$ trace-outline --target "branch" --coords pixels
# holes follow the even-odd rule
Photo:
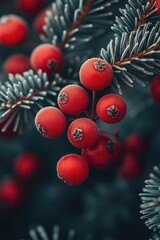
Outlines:
[[[121,37],[115,37],[115,39],[110,41],[107,47],[107,50],[101,49],[101,57],[111,64],[113,68],[114,73],[114,77],[113,86],[116,87],[119,93],[122,94],[121,86],[120,85],[120,81],[122,81],[132,88],[135,81],[143,86],[145,86],[144,82],[147,76],[151,76],[155,74],[160,74],[160,22],[157,22],[155,26],[150,23],[148,23],[143,26],[138,27],[137,32],[133,31],[129,34],[125,32]]]
[[[119,17],[116,17],[115,24],[110,28],[114,31],[119,35],[120,35],[124,32],[130,33],[132,31],[137,31],[138,27],[142,26],[147,23],[158,19],[159,17],[156,13],[157,9],[155,7],[156,1],[154,0],[130,0],[127,2],[129,3],[124,6],[127,8],[123,9],[120,9],[120,13],[123,15]]]
[[[36,74],[31,70],[29,71],[22,74],[24,75],[18,75],[20,74],[15,75],[9,74],[9,81],[6,82],[5,85],[2,85],[0,91],[0,121],[2,122],[10,116],[11,116],[1,131],[5,132],[12,122],[13,121],[15,122],[13,130],[15,132],[17,132],[22,121],[27,124],[28,120],[28,115],[31,113],[37,114],[35,113],[45,105],[50,105],[54,106],[55,102],[53,101],[53,97],[55,97],[60,89],[59,85],[65,81],[57,74],[51,82],[47,79],[47,75],[40,70]]]
[[[47,12],[46,24],[47,24],[44,28],[46,32],[47,37],[47,41],[59,47],[63,52],[68,53],[71,51],[80,51],[87,48],[91,40],[96,37],[105,32],[106,26],[107,24],[111,24],[111,20],[112,12],[107,12],[109,6],[113,3],[118,1],[116,0],[108,0],[107,4],[105,0],[62,0],[60,1],[56,0],[56,2],[52,4],[52,10]],[[53,16],[52,12],[57,13]]]

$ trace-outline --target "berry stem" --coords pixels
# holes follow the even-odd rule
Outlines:
[[[86,113],[87,118],[91,119],[89,118],[91,118],[90,114],[88,110],[84,111],[85,115]]]
[[[92,103],[91,116],[91,120],[95,119],[94,118],[94,112],[96,100],[96,91],[93,90],[92,93],[93,94],[92,97]]]

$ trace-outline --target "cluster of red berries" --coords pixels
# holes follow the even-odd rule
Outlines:
[[[93,91],[93,100],[91,114],[88,110],[89,100],[88,92],[82,87],[77,85],[69,85],[63,88],[59,93],[57,100],[58,105],[60,109],[53,107],[47,107],[40,110],[37,114],[35,120],[35,124],[38,130],[44,137],[51,138],[59,137],[65,130],[68,122],[71,122],[68,128],[67,136],[71,144],[76,147],[82,149],[82,156],[74,154],[70,154],[61,158],[57,165],[57,170],[58,176],[68,183],[74,185],[80,184],[86,180],[89,174],[89,165],[100,167],[104,167],[111,163],[114,156],[114,144],[112,140],[102,134],[95,122],[96,119],[94,111],[96,107],[97,116],[104,122],[112,124],[121,121],[124,117],[126,113],[126,104],[123,98],[115,94],[110,94],[103,96],[95,105],[95,94],[97,90],[101,90],[109,86],[113,78],[113,71],[111,66],[105,61],[99,58],[93,58],[86,61],[82,66],[80,70],[80,81],[88,89]],[[77,119],[67,118],[64,114],[73,115],[78,115],[86,112],[87,118],[82,117]]]
[[[5,72],[8,73],[17,74],[15,73],[21,74],[26,71],[32,68],[36,70],[40,69],[50,75],[60,71],[63,65],[64,59],[63,55],[60,49],[56,47],[51,44],[42,44],[32,50],[31,57],[23,54],[14,54],[9,57],[5,62],[3,67]],[[29,31],[27,23],[23,18],[16,15],[8,15],[0,17],[0,44],[10,47],[16,47],[22,44],[30,44],[28,41],[28,33]],[[18,7],[20,11],[30,15],[34,15],[38,13],[38,15],[35,19],[33,25],[38,34],[42,34],[45,35],[44,29],[46,14],[46,10],[51,8],[45,8],[40,12],[39,12],[46,4],[47,0],[34,0],[36,1],[28,0],[18,0]],[[53,12],[53,16],[55,15]]]
[[[16,176],[16,178],[8,179],[4,180],[0,185],[0,201],[11,207],[15,207],[20,205],[23,201],[25,199],[26,193],[28,189],[28,183],[32,183],[33,186],[33,180],[35,180],[35,177],[40,173],[41,169],[41,163],[40,159],[36,155],[29,153],[19,156],[15,163],[14,168],[14,172]]]
[[[146,139],[142,136],[139,134],[131,134],[123,143],[121,140],[121,146],[120,144],[121,150],[121,155],[119,153],[119,157],[120,155],[121,157],[121,161],[119,169],[119,174],[126,179],[130,180],[135,179],[136,179],[142,175],[144,168],[145,164],[144,162],[148,147],[148,143]]]

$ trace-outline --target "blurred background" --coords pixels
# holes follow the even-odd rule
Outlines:
[[[95,239],[118,240],[135,240],[149,239],[151,234],[140,219],[140,199],[139,195],[144,185],[144,181],[153,167],[159,162],[160,152],[159,144],[160,140],[159,128],[160,114],[160,106],[151,98],[149,83],[146,88],[139,87],[131,88],[123,86],[123,96],[127,102],[128,110],[125,119],[119,124],[111,126],[98,121],[99,128],[111,131],[119,130],[120,136],[120,141],[122,145],[126,143],[127,139],[131,136],[141,136],[146,145],[143,155],[140,159],[141,163],[141,167],[136,170],[135,176],[131,178],[133,172],[132,163],[123,171],[124,164],[116,160],[114,165],[103,169],[92,168],[88,180],[80,186],[73,187],[66,184],[57,177],[56,170],[57,161],[64,155],[70,153],[80,153],[78,149],[73,148],[67,139],[66,133],[61,137],[55,140],[49,140],[40,136],[34,125],[34,118],[30,121],[24,134],[20,137],[7,135],[1,133],[0,140],[0,189],[5,187],[17,194],[14,200],[6,197],[5,201],[0,201],[0,239],[5,240],[10,240],[31,239],[28,230],[42,224],[51,240],[52,229],[53,225],[60,225],[60,239],[67,239],[68,230],[73,228],[76,232],[76,239],[87,239],[87,236],[91,236]],[[21,53],[29,56],[34,47],[41,43],[38,30],[35,26],[35,22],[41,11],[52,4],[51,0],[46,1],[39,9],[32,13],[20,10],[18,0],[0,0],[0,17],[7,14],[16,14],[23,17],[29,25],[29,29],[30,33],[27,42],[16,48],[6,47],[0,45],[0,78],[1,84],[7,80],[7,74],[4,70],[4,62],[13,54]],[[35,177],[26,181],[17,172],[17,162],[21,157],[24,161],[25,157],[36,159],[33,168],[35,172]],[[98,38],[91,47],[93,50],[92,56],[98,56],[100,51],[101,47],[105,48],[109,40],[114,35],[108,26],[106,27],[106,34]],[[118,9],[123,7],[126,1],[122,0],[112,6],[113,18],[118,14]],[[124,152],[123,159],[129,152]]]

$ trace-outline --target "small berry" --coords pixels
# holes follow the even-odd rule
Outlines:
[[[124,157],[123,162],[123,163],[119,170],[119,174],[123,177],[130,180],[135,179],[136,179],[142,175],[143,169],[142,164],[138,157],[128,154]]]
[[[77,85],[68,85],[61,90],[58,96],[58,104],[61,110],[66,113],[71,115],[75,115],[80,114],[86,110],[88,106],[89,102],[89,98],[87,93],[84,88],[81,87]]]
[[[25,181],[31,180],[39,173],[40,169],[40,163],[39,159],[36,155],[32,154],[22,154],[17,160],[15,166],[15,171],[20,178]]]
[[[84,157],[74,154],[69,154],[61,158],[57,164],[57,173],[59,177],[69,184],[74,185],[79,185],[83,183],[88,177],[89,173],[89,167],[87,161]]]
[[[63,55],[59,48],[56,47],[51,44],[42,44],[40,45],[34,49],[31,55],[31,64],[34,70],[36,70],[40,69],[48,74],[53,74],[57,72],[62,68],[63,64]]]
[[[158,0],[156,0],[155,8],[157,8],[157,14],[160,15],[160,1]]]
[[[48,11],[46,10],[50,10],[50,11],[54,17],[55,15],[51,9],[50,8],[46,8],[42,10],[38,15],[34,21],[34,27],[37,33],[39,34],[46,35],[46,34],[43,28],[46,24],[45,19],[47,16],[46,12]]]
[[[129,153],[140,156],[146,155],[145,154],[147,150],[148,145],[146,139],[142,136],[138,134],[133,134],[129,136],[126,140],[124,144],[125,150],[128,154]]]
[[[15,207],[19,205],[22,201],[24,197],[24,191],[22,187],[17,181],[13,180],[7,180],[1,184],[0,189],[1,193],[1,197],[2,201],[3,201],[8,205],[12,207]]]
[[[110,85],[113,79],[113,71],[111,65],[107,62],[99,58],[92,58],[88,60],[81,66],[80,73],[80,80],[83,85],[87,88],[91,90],[101,90],[105,88],[109,85]]]
[[[41,134],[43,136],[47,138],[56,138],[60,136],[65,130],[67,122],[65,117],[63,113],[57,108],[53,107],[45,107],[38,112],[35,119],[35,124],[37,128],[37,129]]]
[[[85,118],[81,118],[74,120],[70,125],[68,129],[68,138],[72,145],[78,148],[87,148],[92,146],[98,141],[99,137],[99,131],[97,126],[96,123],[89,119]]]
[[[160,103],[160,75],[157,76],[152,80],[151,85],[151,92],[152,96],[156,102]]]
[[[39,12],[45,5],[46,4],[46,0],[18,0],[17,5],[20,11],[28,15],[33,15],[33,16]]]
[[[114,143],[107,137],[103,135],[100,135],[99,140],[96,144],[91,147],[86,149],[85,153],[85,157],[86,157],[89,163],[90,164],[96,167],[104,167],[112,163],[113,156],[114,152]]]
[[[124,117],[126,113],[126,108],[127,110],[126,104],[123,98],[115,94],[109,94],[102,97],[97,104],[96,109],[98,117],[103,121],[107,123],[113,124],[114,123],[120,122]]]
[[[4,70],[8,75],[8,73],[17,74],[21,74],[26,71],[30,69],[31,68],[30,63],[30,59],[27,55],[19,54],[15,54],[11,56],[5,61],[3,68],[4,66]]]
[[[16,46],[22,43],[24,43],[27,37],[28,31],[28,27],[26,23],[21,17],[14,15],[8,15],[0,18],[0,41],[3,45],[10,46]]]
[[[114,148],[113,161],[116,165],[117,164],[121,163],[124,155],[124,144],[123,143],[119,141],[115,141],[114,144]]]

